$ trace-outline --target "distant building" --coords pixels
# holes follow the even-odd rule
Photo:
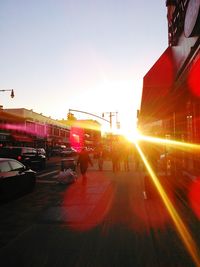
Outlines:
[[[37,147],[44,147],[49,146],[53,147],[59,145],[65,145],[69,144],[70,140],[70,127],[67,126],[58,121],[51,118],[38,113],[28,109],[22,108],[16,109],[0,109],[0,132],[1,140],[5,144],[10,143],[16,145],[27,145]],[[4,136],[9,136],[9,139]]]
[[[78,150],[79,150],[83,147],[93,148],[97,146],[101,140],[101,124],[95,120],[63,120],[59,121],[67,125],[70,125],[71,129],[70,134],[70,142],[71,146]]]

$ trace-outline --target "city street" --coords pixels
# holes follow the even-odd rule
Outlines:
[[[175,266],[185,267],[196,266],[184,245],[164,205],[156,192],[149,198],[145,198],[144,189],[144,176],[146,175],[142,169],[136,170],[133,161],[129,172],[122,170],[116,173],[112,173],[112,166],[110,161],[104,162],[104,171],[98,171],[97,162],[88,170],[87,180],[82,180],[79,174],[76,183],[70,185],[60,184],[56,181],[60,166],[61,157],[49,160],[46,170],[38,174],[36,188],[32,193],[15,200],[0,205],[0,256],[2,266],[57,266],[61,267],[68,266],[89,266],[93,267],[130,266],[160,266],[164,267]],[[199,242],[199,223],[193,214],[186,201],[180,201],[172,192],[168,192],[180,216],[189,229],[198,248]]]
[[[200,267],[200,74],[200,0],[130,1],[99,0],[55,1],[23,1],[9,0],[0,2],[0,16],[1,20],[0,65],[1,80],[0,87],[0,267]]]

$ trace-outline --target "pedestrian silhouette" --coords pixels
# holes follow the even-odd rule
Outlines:
[[[120,151],[119,146],[116,142],[114,145],[113,143],[111,154],[112,161],[113,171],[114,173],[120,171]]]
[[[82,175],[83,181],[87,182],[86,181],[86,174],[89,164],[92,166],[93,166],[93,164],[86,149],[84,148],[83,148],[79,155],[77,163],[77,165],[80,165],[80,171]]]
[[[122,150],[122,154],[124,166],[124,171],[128,171],[130,170],[129,165],[129,157],[130,153],[129,148],[127,144],[125,144]]]
[[[101,172],[103,169],[103,165],[105,153],[105,151],[103,147],[104,146],[99,146],[97,155],[98,159],[98,167]]]

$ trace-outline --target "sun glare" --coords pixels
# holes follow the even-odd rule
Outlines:
[[[195,150],[200,150],[200,146],[199,144],[184,142],[180,141],[172,140],[161,138],[149,136],[144,135],[140,135],[140,140],[151,143],[154,143],[162,145],[164,144],[170,146],[171,146],[184,150],[192,149]]]
[[[133,143],[135,143],[139,140],[140,134],[137,128],[123,128],[121,132],[123,136],[124,135],[125,136],[127,140]]]
[[[162,199],[164,204],[170,215],[183,242],[184,244],[197,266],[200,266],[200,260],[198,254],[196,245],[191,235],[174,206],[159,180],[148,161],[139,145],[137,144],[136,143],[136,147],[139,154],[154,184]]]

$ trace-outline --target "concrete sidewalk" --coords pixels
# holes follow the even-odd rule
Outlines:
[[[44,202],[51,189],[51,198],[44,207],[37,215],[32,217],[32,223],[26,226],[23,231],[19,235],[0,250],[1,263],[3,267],[9,267],[16,266],[25,267],[29,266],[36,267],[67,267],[75,267],[79,266],[84,267],[130,267],[134,266],[141,267],[148,266],[153,267],[160,266],[164,267],[177,266],[185,267],[194,266],[172,226],[170,218],[165,208],[158,198],[148,201],[144,200],[143,195],[144,186],[143,181],[144,174],[138,170],[134,170],[134,166],[132,163],[130,172],[121,171],[117,173],[112,173],[112,166],[110,161],[106,161],[104,165],[104,171],[97,171],[97,161],[94,166],[89,168],[86,179],[78,178],[77,182],[69,186],[61,185],[40,185],[43,190],[40,201]],[[32,194],[32,197],[26,197],[27,210],[31,211],[34,208],[33,203],[29,205],[36,196]],[[16,217],[20,223],[20,218],[16,209],[21,209],[22,203],[20,200],[17,205],[8,205],[9,209],[14,208],[16,213]],[[168,257],[165,256],[167,251]]]

